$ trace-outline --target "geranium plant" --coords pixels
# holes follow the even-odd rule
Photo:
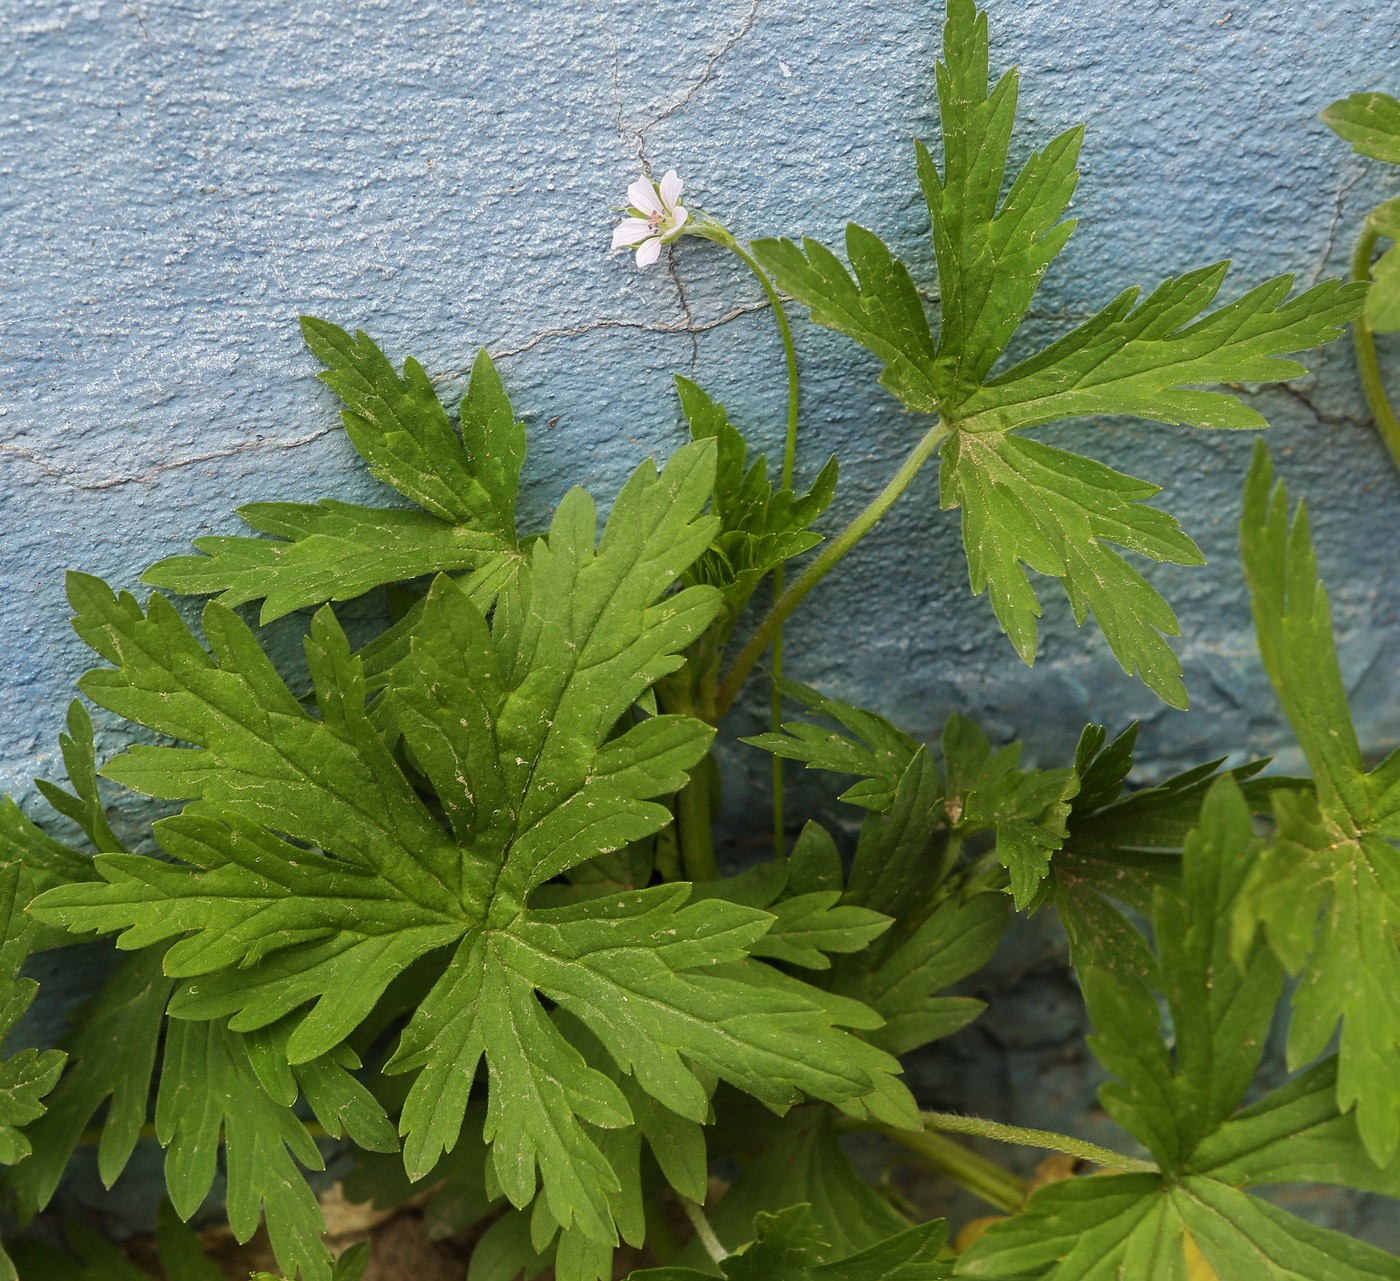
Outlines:
[[[1194,566],[1202,554],[1173,516],[1147,504],[1159,487],[1035,438],[1045,424],[1104,413],[1219,430],[1263,428],[1260,416],[1216,384],[1286,380],[1363,311],[1366,284],[1325,282],[1294,296],[1284,275],[1214,307],[1226,263],[1125,291],[1089,320],[1015,365],[1002,357],[1065,240],[1082,130],[1065,132],[1007,175],[1018,77],[988,83],[988,23],[971,0],[950,0],[938,77],[942,143],[915,149],[939,267],[936,326],[910,272],[873,233],[850,224],[843,257],[815,240],[739,242],[711,212],[685,208],[677,175],[634,183],[615,240],[645,266],[684,234],[722,243],[762,280],[785,341],[790,379],[787,445],[775,485],[722,407],[695,383],[676,380],[692,441],[629,477],[601,525],[591,496],[571,490],[544,531],[518,529],[515,499],[527,438],[485,352],[454,417],[412,358],[399,371],[369,337],[308,316],[302,329],[369,471],[410,505],[256,502],[239,510],[253,537],[209,537],[145,572],[146,601],[78,572],[68,580],[76,630],[101,662],[78,683],[86,699],[158,737],[97,764],[90,715],[75,701],[62,745],[70,783],[42,791],[84,839],[64,844],[8,802],[0,812],[0,921],[9,1028],[34,992],[18,971],[28,953],[105,935],[122,957],[58,1050],[15,1054],[0,1069],[6,1188],[24,1219],[43,1210],[90,1126],[109,1185],[144,1138],[165,1149],[167,1270],[198,1279],[204,1260],[180,1227],[208,1196],[222,1156],[230,1226],[245,1239],[263,1218],[286,1276],[329,1281],[333,1265],[306,1170],[322,1166],[321,1139],[356,1146],[352,1194],[390,1204],[423,1192],[442,1231],[478,1228],[469,1281],[608,1279],[620,1241],[650,1252],[637,1281],[913,1281],[957,1275],[1054,1279],[1353,1281],[1400,1277],[1400,1259],[1284,1212],[1249,1189],[1305,1181],[1400,1194],[1400,754],[1366,772],[1348,711],[1304,516],[1293,518],[1261,444],[1245,488],[1242,543],[1263,660],[1314,773],[1310,782],[1213,761],[1147,790],[1126,789],[1138,731],[1084,727],[1072,762],[1036,770],[955,712],[935,746],[759,664],[786,620],[937,456],[943,509],[960,509],[967,572],[1024,662],[1034,661],[1039,600],[1027,570],[1061,582],[1079,624],[1092,614],[1119,663],[1174,707],[1186,706],[1172,609],[1123,553]],[[925,1109],[901,1080],[901,1058],[977,1018],[980,1002],[948,990],[986,964],[1013,914],[1057,911],[1093,1024],[1118,1146]],[[887,486],[844,531],[824,531],[836,460],[795,488],[798,379],[785,301],[878,355],[883,386],[919,418]],[[776,722],[751,748],[847,778],[842,800],[866,812],[853,852],[817,823],[789,829],[776,780],[773,857],[719,878],[712,839],[715,729],[747,680],[772,681]],[[856,1173],[841,1136],[875,1129],[978,1194],[1000,1217],[957,1237]],[[1035,1190],[949,1136],[970,1134],[1070,1155],[1085,1172]],[[1287,974],[1293,974],[1289,1082],[1243,1108]],[[128,850],[103,816],[109,784],[182,805]],[[307,680],[279,671],[259,641],[259,626],[308,609]],[[387,588],[394,616],[367,644],[350,642],[338,606]],[[19,1276],[59,1275],[51,1247],[19,1243]],[[194,629],[161,591],[210,597]],[[78,1228],[72,1244],[95,1269],[112,1253]],[[738,1162],[726,1191],[709,1174],[723,1158]],[[357,1277],[363,1250],[334,1272]]]

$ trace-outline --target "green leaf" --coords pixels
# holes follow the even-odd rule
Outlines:
[[[133,1152],[146,1118],[151,1079],[166,1005],[173,983],[161,970],[163,948],[151,947],[122,958],[98,992],[80,1009],[76,1025],[59,1043],[68,1055],[68,1068],[48,1098],[48,1112],[29,1128],[35,1154],[6,1175],[6,1184],[15,1196],[21,1217],[27,1221],[47,1205],[82,1134],[104,1102],[109,1101],[98,1149],[98,1170],[105,1186],[112,1186]]]
[[[551,1244],[545,1251],[537,1251],[531,1243],[530,1214],[510,1210],[489,1227],[474,1247],[469,1261],[466,1281],[515,1281],[522,1276],[527,1281],[536,1276],[553,1261],[555,1247]]]
[[[812,321],[850,335],[885,362],[880,381],[912,411],[939,414],[948,438],[941,447],[940,504],[963,509],[963,535],[974,594],[988,590],[998,620],[1027,664],[1034,660],[1040,606],[1025,570],[1060,578],[1081,626],[1092,611],[1120,665],[1175,707],[1187,703],[1178,663],[1163,638],[1179,632],[1171,608],[1113,546],[1157,560],[1187,565],[1203,564],[1200,552],[1171,516],[1143,505],[1159,488],[1116,472],[1100,463],[1010,434],[1072,417],[1124,415],[1211,428],[1264,427],[1263,417],[1228,394],[1201,390],[1201,384],[1282,381],[1305,371],[1286,355],[1332,340],[1362,309],[1365,285],[1325,282],[1288,301],[1292,278],[1279,276],[1209,314],[1229,264],[1217,264],[1165,281],[1139,304],[1137,289],[1128,289],[1081,326],[1000,374],[993,371],[1030,303],[1040,279],[1075,225],[1058,221],[1074,189],[1081,130],[1070,130],[1030,157],[1002,196],[1017,90],[1013,69],[988,93],[988,24],[972,0],[949,0],[938,82],[942,128],[942,173],[922,144],[918,148],[919,177],[928,203],[938,264],[941,332],[935,345],[913,277],[872,233],[850,224],[846,246],[854,277],[831,251],[813,241],[761,240],[752,249],[778,285],[810,308]]]
[[[607,894],[555,909],[526,905],[541,885],[669,826],[670,810],[652,799],[675,793],[705,752],[713,730],[692,718],[640,714],[636,703],[714,618],[720,593],[704,584],[671,591],[712,539],[718,522],[700,514],[712,491],[714,445],[705,439],[680,450],[660,476],[644,464],[620,492],[600,540],[592,501],[574,491],[487,619],[462,588],[440,575],[421,606],[406,656],[392,667],[393,722],[414,768],[407,773],[370,712],[364,671],[328,608],[317,614],[307,646],[319,718],[294,699],[244,625],[217,603],[205,608],[206,653],[159,595],[146,613],[93,579],[72,579],[78,631],[117,668],[88,675],[84,686],[111,708],[196,747],[132,749],[104,772],[156,795],[196,800],[156,830],[173,862],[123,854],[99,855],[100,882],[54,889],[35,910],[46,923],[121,932],[120,945],[141,948],[177,936],[164,967],[181,979],[170,1006],[181,1036],[242,1034],[225,1075],[242,1072],[241,1053],[273,1106],[291,1104],[299,1086],[333,1132],[343,1118],[360,1144],[385,1142],[375,1113],[353,1091],[340,1043],[370,1016],[393,977],[418,959],[456,951],[413,1014],[389,1067],[416,1072],[400,1116],[408,1175],[421,1178],[458,1142],[477,1066],[485,1064],[492,1179],[517,1208],[531,1205],[536,1251],[559,1229],[561,1267],[593,1268],[632,1214],[617,1167],[634,1161],[639,1135],[666,1128],[562,1035],[540,1000],[579,1019],[647,1098],[696,1126],[709,1116],[709,1090],[696,1073],[728,1080],[779,1110],[814,1096],[861,1116],[912,1124],[914,1102],[895,1080],[896,1060],[848,1031],[880,1024],[868,1007],[789,978],[749,956],[776,925],[781,954],[805,959],[862,944],[886,923],[863,903],[835,905],[833,891],[813,890],[776,914],[711,897],[687,905],[688,885]],[[694,1144],[669,1136],[657,1152],[695,1189]],[[205,1165],[171,1186],[182,1212],[208,1183]],[[213,1150],[207,1137],[175,1146],[177,1164]],[[261,1187],[238,1185],[243,1223]]]
[[[941,178],[926,148],[916,142],[919,176],[929,210],[938,265],[941,325],[937,358],[930,375],[938,395],[937,412],[954,417],[959,405],[980,387],[1023,318],[1043,274],[1073,232],[1074,221],[1059,223],[1077,183],[1076,163],[1084,128],[1069,129],[1025,163],[999,207],[1016,109],[1018,78],[1015,68],[1007,71],[989,95],[987,18],[971,0],[951,0],[944,29],[944,59],[935,66],[943,141],[944,172]]]
[[[973,1020],[986,1006],[974,998],[943,996],[939,993],[989,962],[1008,923],[1005,902],[1000,896],[986,893],[961,902],[957,897],[944,899],[898,946],[882,955],[858,956],[838,971],[837,990],[869,1005],[883,1017],[886,1025],[867,1034],[872,1043],[898,1056],[955,1031]]]
[[[785,722],[780,733],[769,733],[740,740],[785,758],[803,761],[808,768],[861,776],[862,781],[843,793],[840,799],[881,813],[889,809],[901,777],[918,747],[918,743],[878,714],[852,706],[792,680],[781,679],[776,683],[783,696],[802,705],[811,714],[836,722],[851,732],[851,738],[803,721]]]
[[[1352,143],[1354,152],[1394,164],[1400,164],[1400,102],[1385,93],[1372,92],[1354,94],[1333,103],[1322,114],[1322,119],[1345,141]]]
[[[0,1163],[13,1166],[31,1153],[31,1142],[22,1129],[39,1118],[46,1109],[41,1101],[57,1082],[67,1056],[57,1048],[43,1051],[29,1047],[0,1062]],[[35,925],[25,910],[32,895],[32,882],[26,869],[19,863],[0,864],[0,1045],[35,998],[39,985],[32,979],[18,977],[21,967],[28,956]]]
[[[1337,1059],[1334,1054],[1230,1119],[1199,1144],[1190,1161],[1191,1170],[1240,1187],[1271,1183],[1322,1183],[1371,1191],[1400,1198],[1400,1153],[1382,1167],[1370,1159],[1362,1142],[1355,1110],[1339,1114],[1335,1099]]]
[[[939,1220],[908,1229],[858,1253],[824,1262],[829,1252],[827,1243],[815,1233],[810,1205],[792,1205],[774,1214],[761,1212],[753,1218],[754,1239],[721,1261],[718,1267],[727,1281],[934,1281],[952,1276],[951,1265],[938,1257],[946,1236],[946,1224]],[[627,1281],[707,1281],[714,1274],[683,1267],[666,1267],[632,1272]]]
[[[54,839],[25,816],[11,798],[0,795],[0,863],[16,862],[23,865],[36,895],[51,887],[96,879],[97,874],[91,858]],[[31,951],[41,951],[77,941],[63,928],[36,923],[28,945]]]
[[[69,1219],[64,1223],[64,1239],[78,1257],[36,1240],[21,1240],[11,1246],[19,1281],[150,1281],[147,1274],[93,1228],[77,1220]],[[168,1281],[204,1281],[198,1273],[182,1275],[171,1272]],[[0,1279],[6,1276],[5,1262],[0,1254]],[[16,1276],[16,1271],[8,1271],[11,1278]]]
[[[1153,907],[1161,980],[1175,1035],[1172,1049],[1163,1038],[1161,1009],[1143,984],[1131,978],[1090,970],[1084,986],[1096,1032],[1089,1042],[1096,1055],[1119,1079],[1100,1090],[1105,1110],[1151,1150],[1162,1171],[1067,1180],[1038,1190],[1023,1213],[995,1224],[959,1258],[958,1275],[1080,1281],[1126,1277],[1187,1281],[1189,1262],[1198,1255],[1220,1281],[1358,1281],[1400,1277],[1400,1259],[1294,1217],[1243,1192],[1250,1185],[1317,1179],[1394,1192],[1399,1165],[1377,1170],[1356,1146],[1357,1118],[1337,1111],[1330,1062],[1235,1116],[1233,1111],[1251,1083],[1281,986],[1281,969],[1263,942],[1232,939],[1234,918],[1246,893],[1260,845],[1252,832],[1249,803],[1228,774],[1212,784],[1182,856],[1182,886],[1157,888]]]
[[[676,374],[676,385],[693,440],[715,439],[717,450],[717,464],[712,511],[721,524],[712,542],[688,571],[687,582],[712,584],[723,593],[725,603],[721,623],[725,636],[763,577],[783,563],[822,542],[809,526],[830,505],[839,472],[834,456],[822,469],[808,493],[800,497],[790,489],[774,490],[766,475],[766,460],[761,454],[747,467],[747,446],[741,434],[729,423],[725,409],[691,381]]]
[[[847,224],[846,249],[855,278],[837,256],[814,239],[804,238],[801,248],[789,239],[752,241],[751,252],[781,289],[809,307],[812,322],[849,336],[876,355],[885,365],[879,382],[913,411],[928,413],[938,412],[940,390],[934,371],[938,353],[919,292],[909,272],[877,236],[854,223]]]
[[[1092,460],[1005,432],[958,432],[945,444],[940,472],[940,503],[945,510],[960,507],[970,582],[974,595],[987,590],[998,620],[1026,664],[1034,663],[1040,605],[1023,566],[1061,580],[1080,625],[1092,611],[1122,669],[1137,675],[1172,706],[1186,707],[1178,660],[1161,636],[1180,634],[1174,613],[1150,584],[1108,545],[1112,543],[1156,560],[1186,565],[1204,564],[1204,558],[1171,516],[1143,505],[1160,487],[1133,479]]]
[[[1367,296],[1365,316],[1368,323],[1375,332],[1387,333],[1400,330],[1400,245],[1394,245],[1371,265],[1372,283]]]
[[[332,1275],[332,1281],[361,1281],[371,1260],[372,1246],[371,1241],[362,1241],[346,1249],[337,1260]]]
[[[523,425],[516,422],[498,375],[484,349],[477,357],[462,406],[460,443],[422,367],[409,358],[402,380],[372,341],[360,331],[354,339],[330,323],[303,316],[303,334],[314,353],[332,368],[320,375],[348,405],[342,415],[347,433],[375,477],[420,505],[419,511],[372,508],[323,499],[319,504],[255,503],[238,510],[246,524],[273,538],[209,537],[193,540],[203,555],[171,557],[149,568],[143,582],[188,594],[216,593],[225,607],[263,598],[262,623],[302,607],[358,597],[376,586],[438,572],[469,569],[495,577],[519,563],[513,507],[525,448]]]
[[[890,918],[854,905],[838,905],[842,895],[839,890],[827,890],[787,897],[772,906],[771,911],[777,921],[750,948],[751,954],[768,957],[802,967],[823,970],[831,967],[826,953],[856,953],[889,928]]]
[[[331,1257],[322,1240],[325,1225],[316,1198],[292,1159],[313,1170],[325,1167],[308,1131],[289,1106],[274,1100],[258,1079],[245,1038],[214,1021],[169,1020],[156,1111],[157,1136],[166,1149],[166,1184],[176,1212],[185,1220],[200,1207],[213,1182],[221,1136],[227,1160],[227,1210],[230,1227],[239,1242],[250,1239],[265,1211],[268,1232],[281,1269],[293,1277],[299,1268],[304,1281],[331,1281]]]
[[[1139,304],[1137,288],[1127,290],[1088,321],[1040,352],[992,379],[960,407],[963,432],[982,433],[1022,429],[1074,416],[1123,414],[1215,430],[1266,427],[1264,418],[1226,393],[1194,390],[1196,384],[1285,381],[1306,373],[1305,367],[1285,356],[1334,340],[1362,308],[1365,286],[1328,280],[1289,300],[1292,276],[1278,276],[1204,316],[1224,281],[1229,263],[1217,263],[1164,281]]]
[[[182,1223],[169,1200],[163,1200],[159,1208],[156,1231],[156,1240],[161,1266],[168,1281],[223,1281],[223,1274],[217,1264],[205,1254],[197,1235]]]
[[[500,1209],[504,1198],[487,1184],[489,1150],[480,1136],[485,1119],[485,1101],[481,1100],[470,1104],[457,1146],[443,1157],[420,1181],[409,1180],[396,1147],[393,1153],[355,1152],[355,1165],[343,1182],[345,1199],[355,1205],[370,1201],[377,1210],[394,1209],[412,1198],[429,1195],[423,1207],[423,1232],[428,1241],[450,1237],[476,1225],[494,1209]]]
[[[60,735],[60,746],[65,766],[74,790],[72,794],[45,780],[35,780],[36,786],[57,811],[79,825],[95,848],[102,852],[121,852],[126,848],[113,833],[106,819],[98,787],[92,724],[90,717],[80,701],[74,699],[68,708],[67,723],[68,733]]]
[[[754,1214],[759,1211],[776,1212],[801,1202],[810,1205],[812,1227],[835,1258],[856,1253],[908,1228],[908,1222],[859,1175],[839,1142],[830,1108],[812,1108],[790,1112],[780,1126],[775,1140],[744,1161],[741,1173],[707,1215],[719,1241],[732,1250],[752,1239]]]
[[[931,843],[943,819],[943,790],[938,772],[926,747],[919,747],[902,771],[887,813],[871,813],[863,822],[843,901],[891,916],[921,901],[932,885]]]
[[[1295,1067],[1322,1052],[1342,1022],[1337,1101],[1342,1110],[1356,1104],[1361,1133],[1372,1157],[1385,1164],[1400,1148],[1400,962],[1393,931],[1400,923],[1400,855],[1390,841],[1399,836],[1395,756],[1366,774],[1334,648],[1326,591],[1319,582],[1303,504],[1289,529],[1286,488],[1274,484],[1267,451],[1258,447],[1247,483],[1241,537],[1260,650],[1266,669],[1312,769],[1317,795],[1282,791],[1273,798],[1276,834],[1257,872],[1252,895],[1241,911],[1240,936],[1245,939],[1261,921],[1272,947],[1291,972],[1307,974],[1294,993],[1288,1057]]]
[[[1031,901],[1048,872],[1052,852],[1059,848],[1066,834],[1065,823],[1080,783],[1074,769],[1021,771],[1018,767],[1021,748],[1017,742],[993,752],[984,734],[972,721],[955,713],[946,721],[942,738],[946,777],[945,813],[955,837],[962,838],[987,830],[995,830],[997,859],[1009,872],[1015,904],[1020,909]]]
[[[1136,722],[1109,744],[1103,727],[1087,726],[1081,735],[1075,763],[1082,787],[1072,801],[1066,840],[1052,860],[1049,891],[1069,938],[1072,963],[1081,973],[1091,968],[1135,976],[1152,985],[1158,981],[1156,962],[1142,934],[1117,905],[1122,904],[1140,913],[1151,913],[1155,887],[1179,885],[1179,859],[1185,839],[1198,822],[1202,798],[1218,777],[1224,758],[1211,761],[1151,786],[1122,794],[1138,732]],[[1303,781],[1276,776],[1254,777],[1268,762],[1260,760],[1229,770],[1255,814],[1269,814],[1272,793],[1307,786]]]

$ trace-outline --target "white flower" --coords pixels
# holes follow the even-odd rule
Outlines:
[[[636,262],[640,269],[657,262],[662,245],[669,244],[679,237],[690,215],[680,202],[683,183],[674,169],[668,171],[658,186],[643,176],[628,187],[629,217],[615,228],[612,240],[612,249],[637,245]]]

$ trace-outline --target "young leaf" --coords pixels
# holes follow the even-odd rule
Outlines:
[[[888,810],[900,779],[919,744],[878,714],[852,706],[794,681],[783,679],[777,685],[783,696],[802,705],[809,713],[837,722],[851,732],[851,738],[803,721],[785,722],[780,733],[769,733],[739,740],[785,758],[803,761],[808,768],[862,776],[860,781],[837,798],[881,813]]]
[[[1162,1036],[1162,1010],[1145,986],[1132,977],[1090,970],[1084,986],[1096,1032],[1089,1042],[1096,1055],[1119,1079],[1100,1090],[1105,1109],[1151,1151],[1160,1170],[1067,1180],[1037,1190],[1023,1213],[995,1224],[959,1258],[958,1275],[1072,1281],[1120,1276],[1188,1281],[1188,1260],[1196,1253],[1219,1281],[1372,1281],[1400,1277],[1400,1259],[1297,1218],[1245,1193],[1248,1186],[1293,1181],[1352,1183],[1394,1195],[1400,1191],[1400,1159],[1378,1169],[1357,1150],[1357,1118],[1339,1113],[1330,1086],[1330,1063],[1232,1117],[1254,1074],[1281,985],[1281,967],[1257,939],[1235,947],[1232,927],[1258,852],[1246,800],[1228,774],[1212,784],[1201,809],[1199,829],[1186,841],[1179,890],[1157,889],[1153,907],[1162,985],[1174,1030],[1174,1050]]]
[[[688,572],[687,581],[714,585],[723,593],[724,605],[720,621],[725,635],[763,577],[778,566],[818,544],[822,538],[809,527],[828,506],[835,491],[838,469],[834,457],[826,464],[805,496],[781,488],[775,493],[766,475],[766,461],[761,454],[747,468],[747,446],[741,434],[729,423],[725,409],[691,381],[676,374],[676,385],[693,440],[714,439],[718,451],[712,514],[720,520],[719,532]]]
[[[1081,130],[1069,130],[1029,159],[1001,198],[1018,86],[1013,69],[989,92],[987,19],[972,0],[949,0],[938,80],[943,139],[943,173],[925,148],[918,147],[919,176],[929,207],[939,271],[941,331],[936,344],[911,274],[872,233],[851,223],[845,242],[854,277],[831,251],[813,241],[756,241],[752,250],[778,284],[810,308],[813,321],[849,335],[885,361],[881,382],[912,411],[940,414],[948,437],[942,448],[940,506],[963,508],[963,532],[973,593],[989,590],[996,616],[1026,663],[1034,660],[1040,606],[1025,568],[1060,579],[1080,625],[1092,610],[1119,664],[1176,707],[1187,703],[1179,665],[1162,636],[1178,634],[1176,619],[1165,601],[1112,547],[1183,565],[1202,564],[1201,554],[1172,517],[1143,505],[1158,489],[1087,459],[1009,433],[1072,417],[1122,414],[1213,428],[1263,427],[1264,419],[1227,394],[1198,390],[1200,384],[1284,380],[1304,371],[1285,355],[1334,339],[1361,310],[1366,287],[1325,282],[1288,301],[1291,277],[1276,278],[1209,314],[1228,264],[1217,264],[1164,282],[1143,302],[1131,288],[1071,333],[998,375],[991,373],[1022,318],[1049,263],[1062,248],[1075,224],[1058,221],[1074,189]]]
[[[438,572],[472,570],[494,578],[519,562],[514,513],[517,481],[525,450],[523,426],[515,420],[498,375],[484,349],[477,357],[462,406],[460,443],[422,366],[409,358],[402,380],[368,336],[358,331],[354,339],[330,323],[303,316],[303,333],[310,348],[330,368],[320,376],[348,406],[342,415],[347,433],[375,477],[415,502],[422,510],[380,509],[324,500],[318,504],[254,503],[238,510],[246,524],[273,538],[207,537],[193,540],[203,555],[170,557],[149,568],[142,581],[187,594],[219,593],[217,600],[227,607],[263,598],[262,623],[303,607],[357,597],[377,586]]]
[[[988,830],[995,831],[997,860],[1008,870],[1015,904],[1019,910],[1030,903],[1048,872],[1051,856],[1063,843],[1071,801],[1080,788],[1075,769],[1019,771],[1020,743],[1014,743],[993,752],[984,734],[971,720],[954,713],[945,724],[942,739],[946,778],[945,813],[955,840]]]
[[[1372,92],[1354,94],[1333,103],[1322,114],[1322,119],[1345,141],[1352,143],[1354,152],[1394,164],[1400,164],[1400,102],[1385,93]]]
[[[1242,938],[1261,920],[1273,949],[1291,972],[1308,975],[1294,992],[1288,1059],[1297,1066],[1321,1053],[1342,1023],[1337,1102],[1343,1110],[1354,1104],[1368,1151],[1378,1161],[1386,1161],[1400,1149],[1400,963],[1393,932],[1400,923],[1400,856],[1391,842],[1400,837],[1400,758],[1394,755],[1366,774],[1333,644],[1328,597],[1317,576],[1305,507],[1301,503],[1290,530],[1285,487],[1273,484],[1268,451],[1257,446],[1246,488],[1240,538],[1262,660],[1311,768],[1317,796],[1284,791],[1274,796],[1275,836],[1259,868],[1252,896],[1241,910]]]

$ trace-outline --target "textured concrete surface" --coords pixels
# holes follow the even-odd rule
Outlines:
[[[669,380],[676,369],[706,385],[760,445],[778,440],[783,394],[780,348],[757,288],[718,247],[686,240],[647,274],[606,250],[615,207],[640,166],[681,171],[689,198],[745,236],[802,232],[836,244],[848,217],[879,232],[932,285],[926,216],[913,179],[911,137],[934,138],[933,68],[941,11],[931,0],[617,0],[124,3],[0,0],[0,787],[31,803],[30,776],[55,774],[60,718],[87,657],[67,627],[60,572],[78,566],[124,586],[197,533],[235,531],[234,505],[263,498],[380,500],[346,442],[294,322],[303,310],[370,331],[396,359],[413,353],[454,397],[478,345],[492,351],[531,433],[522,513],[536,524],[574,481],[605,498],[642,457],[663,457],[684,438]],[[993,67],[1020,64],[1023,76],[1018,158],[1081,119],[1089,125],[1075,210],[1081,226],[1040,290],[1026,342],[1051,337],[1126,287],[1229,256],[1228,296],[1285,269],[1307,282],[1342,271],[1363,212],[1400,188],[1395,173],[1351,155],[1316,117],[1338,95],[1398,85],[1400,9],[1368,0],[993,0]],[[1061,761],[1083,721],[1143,719],[1144,779],[1221,752],[1287,751],[1287,736],[1253,652],[1233,533],[1250,439],[1123,421],[1084,421],[1043,434],[1153,480],[1212,562],[1204,569],[1150,571],[1180,614],[1191,712],[1173,713],[1120,673],[1102,641],[1049,593],[1037,667],[1020,666],[983,600],[969,598],[954,516],[937,512],[932,467],[878,532],[823,585],[788,635],[789,672],[930,733],[953,708],[977,717],[994,737],[1026,736],[1034,759]],[[1365,744],[1376,752],[1400,740],[1400,577],[1395,572],[1400,486],[1367,422],[1347,349],[1332,347],[1297,385],[1245,390],[1268,419],[1280,471],[1309,498]],[[806,384],[798,474],[810,477],[832,450],[845,464],[831,529],[881,487],[919,430],[875,384],[872,362],[849,342],[798,321]],[[1070,1109],[1087,1107],[1089,1078],[1063,1055],[1080,1028],[1052,997],[1064,975],[1047,962],[1016,1009],[979,1034],[1007,1063],[1003,1100],[1046,1069]],[[732,813],[749,813],[764,761],[732,752],[726,761]],[[82,990],[77,968],[61,961],[61,986]],[[738,730],[755,724],[758,699],[735,714]],[[1400,345],[1390,343],[1387,367],[1400,387]]]

